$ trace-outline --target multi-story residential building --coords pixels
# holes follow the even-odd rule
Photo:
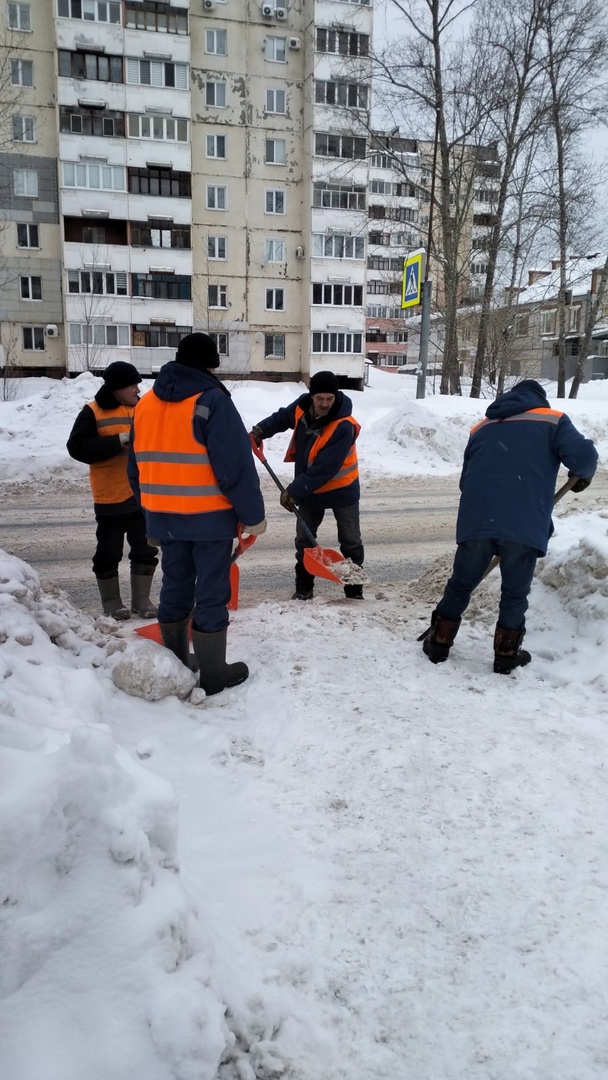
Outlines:
[[[206,0],[191,6],[187,0],[54,0],[50,16],[39,3],[3,3],[0,26],[10,76],[0,109],[10,126],[10,140],[0,148],[1,267],[0,338],[5,368],[59,374],[101,370],[117,356],[134,362],[144,374],[153,374],[173,355],[179,337],[195,328],[215,334],[225,372],[241,377],[298,379],[330,366],[346,385],[362,386],[364,365],[368,155],[365,135],[371,96],[369,48],[373,11],[367,2],[300,0],[245,4]]]

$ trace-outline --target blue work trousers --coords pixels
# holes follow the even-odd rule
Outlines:
[[[209,541],[162,541],[162,581],[157,619],[162,623],[173,623],[192,615],[194,628],[205,633],[214,633],[227,627],[229,620],[227,607],[230,597],[230,571],[233,543],[231,539]]]
[[[362,565],[364,560],[364,549],[360,531],[359,502],[346,506],[331,508],[336,521],[340,551],[345,558],[349,558],[357,565]],[[314,585],[314,577],[308,573],[303,564],[304,549],[311,546],[310,537],[297,519],[295,544],[296,552],[296,563],[295,574],[297,587],[311,589]],[[304,503],[298,510],[316,540],[318,530],[324,518],[325,508],[310,507]]]
[[[451,576],[436,610],[441,617],[451,620],[458,620],[467,608],[471,594],[480,582],[494,555],[500,558],[499,568],[502,580],[498,622],[507,629],[523,629],[525,625],[525,615],[528,605],[528,597],[538,556],[537,549],[514,541],[497,539],[482,538],[464,541],[458,545]]]

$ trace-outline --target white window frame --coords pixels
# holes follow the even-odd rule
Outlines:
[[[206,157],[210,159],[217,159],[226,160],[226,136],[222,134],[207,134],[205,137]]]
[[[205,103],[208,108],[227,108],[227,103],[226,82],[223,80],[207,80],[205,84]],[[212,96],[214,100],[210,102],[209,97]],[[217,101],[218,96],[224,100]],[[211,88],[213,88],[213,94],[210,93]],[[218,93],[221,87],[221,91],[218,95]]]
[[[265,262],[270,263],[285,263],[285,257],[286,243],[284,238],[266,238],[264,251],[265,257]]]
[[[36,223],[16,222],[17,230],[17,248],[21,250],[33,249],[38,250],[40,249],[40,225]],[[27,244],[19,244],[19,229],[26,229],[27,240],[28,240]],[[34,244],[30,242],[32,229],[36,229],[37,243]]]
[[[279,216],[284,216],[286,212],[286,193],[284,189],[265,189],[265,214]],[[280,205],[280,210],[276,207]]]
[[[230,334],[226,332],[219,332],[209,331],[209,335],[216,345],[220,357],[229,357]]]
[[[224,213],[228,208],[228,190],[226,185],[207,184],[206,189],[206,208],[210,210],[217,210]],[[222,200],[224,205],[218,205]],[[221,196],[219,193],[223,193]]]
[[[189,76],[188,65],[183,63],[127,57],[126,70],[126,84],[151,86],[176,90],[187,90],[189,85]],[[166,79],[169,67],[173,67],[174,85],[167,84]]]
[[[185,143],[189,141],[189,122],[187,118],[181,117],[175,117],[152,113],[148,114],[129,113],[127,117],[127,128],[128,138],[135,138],[152,141],[178,142]],[[180,128],[184,138],[179,137]],[[160,128],[162,128],[162,134],[158,134]]]
[[[63,186],[67,188],[110,191],[126,191],[126,169],[122,166],[117,166],[85,162],[63,162]]]
[[[555,331],[556,316],[557,314],[556,309],[548,309],[540,311],[540,332],[541,336],[554,335]]]
[[[69,322],[68,327],[68,344],[72,346],[91,345],[103,347],[130,347],[131,342],[130,325],[126,324],[105,324],[98,321],[86,323]]]
[[[23,325],[22,328],[23,351],[45,351],[46,348],[44,326],[28,325]],[[31,344],[26,344],[26,336],[30,336],[31,340]]]
[[[109,0],[82,0],[82,17],[83,21],[92,22],[98,22],[116,25],[120,23],[120,12],[121,4],[113,2],[111,6]],[[110,16],[113,7],[115,14],[118,7],[119,19],[101,18],[99,16],[101,3],[106,10],[106,15]],[[85,9],[88,9],[89,15],[85,14]],[[93,18],[89,17],[92,12]]]
[[[265,289],[265,310],[283,312],[285,309],[285,289],[282,287],[269,287]]]
[[[8,2],[8,12],[7,25],[10,30],[16,30],[22,32],[31,32],[32,28],[31,15],[31,7],[30,3]]]
[[[364,336],[361,332],[354,332],[314,331],[311,336],[311,352],[316,355],[323,353],[335,355],[340,354],[347,354],[358,355],[362,353]],[[315,339],[321,339],[318,343],[321,347],[315,349]]]
[[[272,35],[267,35],[264,42],[265,57],[267,61],[277,63],[287,63],[287,37],[279,37]]]
[[[31,143],[35,143],[36,139],[35,132],[35,117],[21,114],[12,114],[13,141]]]
[[[67,295],[72,296],[76,295],[93,296],[128,296],[128,284],[126,271],[67,270]],[[101,278],[103,288],[99,290],[94,288],[93,274],[98,274]],[[77,284],[77,289],[70,288],[70,284]],[[113,290],[107,287],[113,283]],[[89,287],[87,288],[87,278]]]
[[[19,275],[19,281],[20,299],[23,301],[39,303],[43,300],[42,289],[42,279],[41,275]],[[39,296],[34,296],[33,293],[35,290],[33,284],[34,281],[38,283]],[[26,295],[24,294],[24,287]]]
[[[264,335],[264,358],[286,359],[286,335],[283,333],[268,333]],[[275,340],[282,340],[282,349],[275,349]],[[268,343],[269,339],[272,339],[272,348],[268,349]]]
[[[312,257],[317,258],[331,258],[361,260],[365,259],[365,238],[361,236],[334,234],[313,234],[313,242]]]
[[[210,55],[223,56],[227,56],[227,29],[205,29],[205,54]]]
[[[287,150],[286,139],[274,138],[275,137],[267,138],[265,140],[265,163],[280,166],[285,166]],[[282,161],[280,159],[282,153]],[[269,149],[272,145],[272,150]]]
[[[15,169],[13,172],[13,184],[15,196],[17,197],[38,198],[38,174],[37,170],[31,169]],[[18,190],[19,186],[26,188],[31,187],[33,190]]]
[[[265,111],[267,114],[282,115],[286,115],[287,107],[287,98],[286,89],[281,87],[267,87],[265,90]],[[278,107],[277,100],[277,95],[282,95],[282,108]]]
[[[227,294],[227,286],[224,282],[220,284],[208,284],[208,307],[211,309],[225,309],[228,307]],[[214,297],[212,300],[212,292],[213,291]]]
[[[215,261],[225,261],[227,257],[227,237],[220,235],[208,234],[207,241],[208,259]],[[223,247],[223,254],[220,253]]]
[[[10,59],[10,85],[31,88],[34,86],[34,65],[32,60],[22,58]],[[31,74],[31,82],[24,81],[24,70]]]

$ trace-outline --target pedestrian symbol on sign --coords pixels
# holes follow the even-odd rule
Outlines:
[[[425,254],[424,250],[420,250],[407,257],[404,262],[402,285],[402,300],[401,307],[406,308],[419,305],[421,301],[421,294],[423,274],[423,261],[425,258]]]

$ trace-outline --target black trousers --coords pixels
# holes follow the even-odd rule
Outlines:
[[[360,529],[359,501],[348,506],[331,508],[337,527],[340,550],[345,558],[350,558],[355,565],[363,566],[364,550]],[[315,579],[304,567],[303,558],[305,548],[310,547],[310,539],[300,523],[297,519],[295,544],[296,552],[296,561],[295,572],[296,588],[308,589],[313,588]],[[311,507],[305,503],[298,507],[301,516],[315,538],[326,513],[325,508]]]
[[[96,514],[97,527],[96,531],[97,547],[92,560],[93,571],[96,577],[105,579],[113,577],[118,573],[118,567],[123,555],[125,535],[129,546],[129,561],[133,564],[153,569],[158,565],[157,548],[151,546],[147,543],[145,518],[142,510],[137,510],[126,514],[108,515]]]

